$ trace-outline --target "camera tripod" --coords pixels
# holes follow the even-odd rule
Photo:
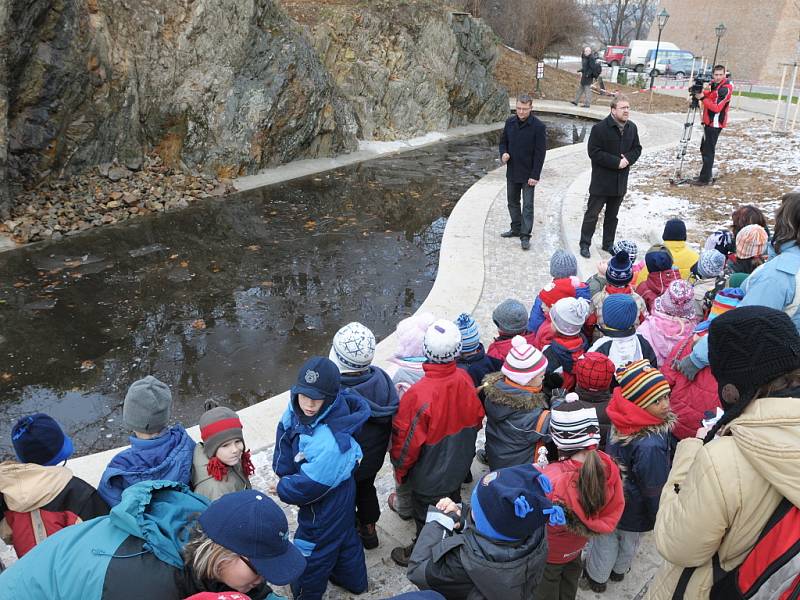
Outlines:
[[[684,128],[682,136],[678,146],[676,157],[678,163],[673,175],[669,180],[671,185],[680,185],[689,182],[687,178],[682,177],[682,171],[685,158],[688,147],[691,140],[693,129],[699,107],[699,103],[694,97],[689,107],[684,124]]]

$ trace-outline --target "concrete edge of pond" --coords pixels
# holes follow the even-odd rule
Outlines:
[[[482,295],[485,275],[484,254],[484,227],[487,215],[498,195],[505,193],[505,167],[498,167],[472,185],[459,200],[450,215],[442,239],[437,277],[431,290],[417,312],[430,312],[439,317],[452,319],[462,312],[472,312]],[[238,411],[243,422],[246,440],[250,449],[256,452],[273,444],[275,430],[289,400],[289,390]],[[124,447],[120,447],[72,459],[68,464],[73,473],[93,485],[97,484],[109,460]],[[605,110],[577,108],[567,103],[553,102],[534,104],[534,111],[549,114],[563,114],[599,120],[608,115]],[[396,343],[394,334],[390,334],[377,345],[374,363],[381,367],[392,356]],[[576,152],[585,152],[586,142],[549,150],[545,161],[551,163]],[[196,440],[200,439],[198,426],[187,427],[188,433]],[[480,134],[493,128],[487,128],[455,136]],[[335,167],[326,167],[323,160],[319,166],[320,172]],[[328,348],[322,348],[319,353],[325,354]],[[310,174],[303,172],[293,177]]]

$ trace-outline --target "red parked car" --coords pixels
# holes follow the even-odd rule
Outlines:
[[[618,66],[623,63],[624,55],[627,46],[607,46],[603,58],[603,62],[610,66]]]

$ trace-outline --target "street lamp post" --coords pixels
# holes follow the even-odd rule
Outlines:
[[[658,36],[653,63],[653,67],[651,71],[650,88],[652,90],[654,83],[658,55],[660,44],[660,40],[662,32],[670,16],[666,9],[663,9],[657,16]]]
[[[716,36],[717,38],[715,50],[714,57],[712,61],[712,70],[716,63],[717,57],[720,41],[724,35],[726,31],[726,27],[725,27],[724,23],[720,23],[715,29]]]

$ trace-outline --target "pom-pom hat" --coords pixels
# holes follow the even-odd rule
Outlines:
[[[548,363],[542,352],[535,347],[529,344],[523,336],[515,336],[512,340],[512,346],[505,359],[501,371],[507,378],[519,385],[526,386],[532,379],[545,372]]]

